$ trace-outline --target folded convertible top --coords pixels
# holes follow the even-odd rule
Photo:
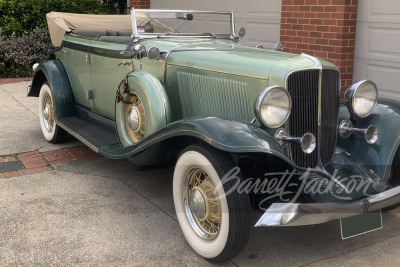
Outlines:
[[[128,30],[132,31],[132,24],[130,15],[97,15],[79,14],[67,13],[55,12],[51,12],[46,14],[47,22],[50,33],[51,40],[53,45],[57,47],[61,46],[63,38],[66,32],[70,32],[73,30]],[[142,23],[146,23],[145,21],[150,19],[143,17],[139,19],[144,21]]]

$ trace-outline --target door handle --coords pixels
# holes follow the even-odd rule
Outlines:
[[[118,66],[125,65],[123,66],[127,65],[125,66],[130,66],[132,63],[128,61],[124,61],[126,62],[122,62],[116,66]]]

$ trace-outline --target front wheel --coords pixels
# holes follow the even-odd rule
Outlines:
[[[65,140],[67,132],[58,126],[56,125],[54,113],[54,102],[53,102],[51,90],[47,82],[45,82],[42,86],[40,90],[39,97],[39,117],[42,133],[46,140],[53,144],[59,143]]]
[[[185,237],[189,244],[199,255],[212,262],[223,262],[237,255],[245,246],[248,240],[250,231],[250,204],[248,195],[235,190],[237,185],[243,181],[239,168],[234,165],[232,159],[227,155],[211,147],[200,145],[191,145],[181,153],[175,168],[173,182],[173,192],[175,208],[180,226]]]

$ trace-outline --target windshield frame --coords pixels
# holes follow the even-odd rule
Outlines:
[[[141,38],[140,34],[139,34],[137,25],[136,20],[136,12],[140,12],[163,13],[190,13],[205,14],[226,15],[230,15],[230,33],[229,38],[237,41],[238,37],[235,33],[235,20],[233,11],[228,12],[216,11],[207,11],[185,10],[181,10],[147,9],[138,9],[132,8],[131,11],[132,26],[133,36],[134,40],[140,40]],[[158,34],[150,34],[151,36],[162,37],[169,37],[168,35]],[[173,36],[176,37],[194,37],[187,34],[183,34],[179,36]],[[216,36],[211,35],[209,36],[196,36],[202,38],[213,38]]]

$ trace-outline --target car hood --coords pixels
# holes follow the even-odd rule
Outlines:
[[[144,41],[145,47],[157,47],[160,51],[164,51],[168,52],[168,65],[184,66],[193,68],[254,78],[267,80],[273,80],[275,84],[279,84],[283,85],[287,74],[295,70],[314,67],[315,63],[312,59],[303,55],[299,55],[286,53],[263,49],[248,47],[230,41],[218,40],[180,39],[178,40],[168,40],[164,39]],[[327,61],[321,61],[323,66],[335,67]]]

